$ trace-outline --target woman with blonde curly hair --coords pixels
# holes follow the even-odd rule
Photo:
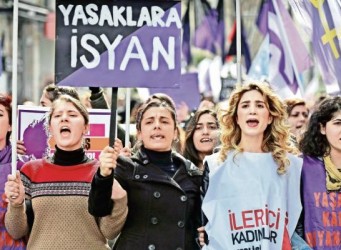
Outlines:
[[[230,96],[227,110],[221,111],[219,117],[221,132],[221,148],[219,152],[205,158],[206,174],[204,188],[206,192],[202,208],[207,220],[205,227],[199,229],[200,234],[199,239],[203,246],[205,229],[208,239],[204,248],[211,249],[291,249],[290,239],[293,234],[301,212],[300,191],[300,175],[302,164],[302,160],[293,154],[296,150],[290,146],[289,131],[286,122],[286,111],[283,103],[267,84],[251,82],[237,87]]]

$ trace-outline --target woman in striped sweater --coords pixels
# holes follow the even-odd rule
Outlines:
[[[88,111],[79,101],[68,95],[63,95],[53,102],[48,119],[49,132],[56,144],[54,153],[52,157],[31,161],[25,164],[16,176],[9,175],[4,191],[9,199],[9,208],[5,217],[5,226],[13,238],[19,238],[29,234],[28,249],[110,249],[106,239],[116,238],[124,223],[127,213],[127,199],[126,192],[116,183],[112,198],[115,204],[110,214],[99,219],[88,213],[88,197],[92,178],[100,165],[97,160],[90,160],[85,154],[83,147],[83,135],[87,133],[89,126]],[[27,199],[31,199],[34,218],[30,229],[25,211],[25,194]]]

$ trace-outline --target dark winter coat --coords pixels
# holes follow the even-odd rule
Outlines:
[[[124,227],[115,245],[114,249],[120,250],[127,249],[135,250],[144,249],[152,250],[155,249],[194,250],[199,248],[196,242],[197,234],[197,228],[201,226],[200,214],[201,208],[200,189],[202,178],[202,174],[200,170],[190,162],[177,153],[172,153],[173,163],[180,167],[172,178],[157,166],[153,165],[148,158],[145,152],[141,149],[131,158],[119,157],[115,171],[115,178],[128,193],[128,206],[129,210],[127,219]],[[94,179],[89,201],[89,212],[96,216],[103,216],[110,213],[113,204],[110,198],[111,192],[112,178],[102,178],[97,174]],[[104,184],[104,181],[111,179],[111,183]],[[106,187],[106,194],[102,190]],[[102,207],[97,205],[102,203]]]

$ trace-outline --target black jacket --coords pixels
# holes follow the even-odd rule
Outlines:
[[[200,170],[190,162],[177,153],[172,153],[173,163],[180,167],[172,178],[171,178],[157,166],[151,164],[145,152],[141,149],[131,158],[119,157],[117,161],[117,167],[115,170],[115,178],[128,193],[128,206],[129,210],[127,219],[124,227],[113,249],[129,249],[133,250],[144,249],[170,249],[179,250],[183,249],[190,250],[199,249],[195,240],[197,236],[197,228],[201,225],[200,214],[201,208],[200,189],[202,178],[202,174]],[[96,216],[103,216],[110,213],[113,205],[112,200],[110,200],[111,192],[112,178],[101,178],[97,173],[93,181],[89,199],[89,212]],[[105,186],[106,192],[102,192]]]

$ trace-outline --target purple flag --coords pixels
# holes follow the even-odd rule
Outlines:
[[[195,47],[209,51],[216,55],[224,56],[224,25],[223,4],[223,0],[219,0],[218,3],[217,8],[212,8],[208,1],[204,0],[194,0],[195,24],[195,31],[193,43]]]
[[[289,1],[296,14],[310,24],[312,28],[311,36],[313,48],[313,51],[315,55],[321,71],[324,83],[329,84],[338,82],[339,87],[341,90],[341,45],[341,37],[338,36],[338,33],[341,28],[341,5],[340,1],[331,0],[319,1],[310,1],[296,0],[294,1]]]
[[[263,2],[257,22],[258,27],[263,34],[269,34],[270,63],[269,64],[269,82],[275,89],[283,92],[282,96],[287,96],[291,93],[285,90],[289,88],[292,93],[296,93],[298,89],[298,80],[295,74],[294,67],[296,67],[299,74],[311,66],[311,61],[308,52],[303,43],[289,14],[283,5],[282,0],[267,0]],[[275,4],[278,6],[278,12],[276,11]],[[287,39],[288,44],[284,43]],[[289,57],[291,52],[292,58]]]
[[[191,50],[190,31],[190,21],[189,17],[190,7],[190,1],[188,1],[187,8],[184,16],[182,20],[183,35],[182,36],[182,56],[185,61],[186,61],[187,65],[190,64],[191,60],[192,60],[191,55]]]
[[[164,88],[149,88],[149,92],[151,95],[157,93],[163,93],[169,95],[174,101],[177,107],[179,107],[184,101],[190,110],[192,110],[197,109],[200,103],[201,97],[198,86],[198,74],[196,73],[187,73],[181,75],[181,79],[180,88],[176,89]]]

